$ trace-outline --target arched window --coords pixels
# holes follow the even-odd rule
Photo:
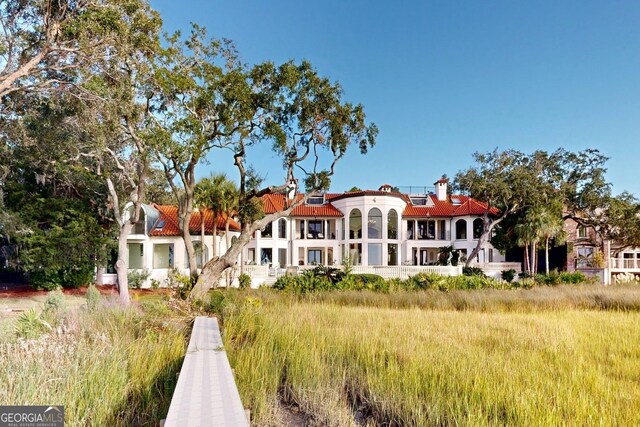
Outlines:
[[[479,239],[482,233],[484,226],[483,220],[480,218],[478,218],[473,221],[473,239]]]
[[[398,239],[398,217],[397,213],[394,209],[390,209],[388,213],[388,218],[387,239]]]
[[[357,239],[362,238],[362,215],[360,209],[353,209],[350,214],[349,219],[349,239]]]
[[[456,239],[459,240],[466,240],[467,238],[467,225],[466,220],[462,219],[461,219],[456,222]]]
[[[278,222],[278,237],[281,238],[286,238],[286,234],[287,224],[285,219],[283,218],[281,218]]]
[[[379,208],[373,208],[369,211],[368,218],[368,233],[367,238],[382,238],[382,214]]]
[[[139,214],[139,221],[135,223],[133,227],[130,232],[130,234],[142,234],[140,235],[146,234],[146,212],[141,206]],[[129,221],[134,214],[134,206],[130,206],[127,210],[125,217],[125,221]]]

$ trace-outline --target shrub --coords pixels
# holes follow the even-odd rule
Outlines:
[[[152,289],[156,290],[160,288],[161,282],[159,280],[151,278],[151,285]]]
[[[282,290],[286,290],[299,293],[305,293],[323,290],[336,289],[336,287],[327,277],[317,276],[310,270],[299,276],[284,275],[277,279],[273,287],[275,289]]]
[[[101,301],[101,297],[100,293],[96,287],[92,285],[90,285],[87,290],[86,295],[86,309],[91,312],[96,311],[99,306]]]
[[[252,280],[250,276],[244,273],[243,273],[238,277],[239,287],[242,289],[250,288],[251,286]]]
[[[508,269],[510,270],[505,270],[501,271],[501,278],[507,282],[510,283],[513,281],[515,277],[516,271],[515,269]]]
[[[344,278],[345,274],[342,270],[330,266],[318,265],[312,271],[315,276],[320,277],[324,277],[328,280],[335,284],[339,282]]]
[[[50,291],[59,288],[62,284],[62,280],[60,276],[57,271],[44,269],[40,270],[36,270],[29,273],[29,281],[35,289],[46,290]]]
[[[464,268],[463,266],[463,275],[468,276],[475,276],[486,277],[482,269],[478,267],[469,267],[465,266]]]
[[[63,270],[62,272],[63,280],[63,286],[66,287],[78,288],[82,286],[85,286],[93,282],[94,274],[93,266],[89,265],[83,265],[79,266],[73,266]]]
[[[51,325],[42,319],[42,315],[35,308],[31,308],[20,315],[17,320],[15,328],[15,332],[18,337],[29,339],[34,339],[40,337],[43,333],[52,329]]]
[[[48,292],[47,296],[44,303],[44,313],[57,313],[65,311],[66,307],[66,303],[64,295],[62,291],[58,287],[58,289]]]
[[[176,268],[169,270],[166,281],[168,287],[172,289],[176,292],[176,296],[182,299],[186,299],[193,286],[193,282],[191,277],[183,274],[178,271]]]
[[[291,289],[294,285],[292,283],[296,281],[297,277],[289,274],[285,274],[277,279],[273,286],[274,289],[279,290]]]
[[[536,284],[536,282],[533,278],[529,277],[523,277],[521,276],[518,281],[511,282],[511,286],[515,288],[529,289],[533,288]]]
[[[205,306],[205,310],[210,313],[215,314],[222,315],[227,302],[226,299],[225,293],[217,290],[210,293],[209,300]]]
[[[588,281],[586,276],[580,271],[574,272],[564,272],[560,273],[560,280],[562,283],[573,284],[579,284]]]
[[[149,278],[150,272],[146,269],[140,271],[132,270],[134,271],[129,271],[127,275],[128,279],[128,284],[129,288],[136,289],[140,289],[145,281]]]
[[[560,276],[560,275],[557,270],[553,270],[548,274],[538,274],[536,277],[536,281],[542,284],[550,286],[555,286],[561,283]]]

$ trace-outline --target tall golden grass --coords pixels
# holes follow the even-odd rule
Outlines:
[[[0,405],[65,405],[66,426],[108,426],[157,425],[166,415],[186,347],[184,328],[164,321],[149,313],[134,309],[121,309],[114,307],[91,312],[79,310],[62,315],[55,330],[34,340],[13,339],[0,343]]]
[[[400,425],[418,426],[441,425],[640,425],[640,314],[637,309],[638,288],[548,288],[544,292],[510,291],[509,296],[493,291],[466,291],[462,295],[440,294],[441,301],[397,310],[386,305],[404,305],[405,295],[329,293],[302,299],[269,292],[257,293],[264,302],[261,306],[253,299],[231,298],[224,310],[224,338],[244,404],[251,408],[255,425],[277,425],[282,403],[297,406],[318,425]],[[414,297],[428,299],[436,294],[412,293]],[[637,303],[624,302],[624,295]]]

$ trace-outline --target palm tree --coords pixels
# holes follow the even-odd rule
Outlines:
[[[516,243],[520,246],[524,246],[525,271],[532,275],[535,274],[534,262],[535,260],[533,253],[530,260],[529,251],[529,246],[533,249],[535,248],[533,243],[536,238],[535,230],[533,224],[526,215],[520,220],[522,221],[515,226],[516,236]]]
[[[204,220],[204,215],[205,209],[211,209],[213,216],[213,239],[212,258],[217,256],[217,246],[216,242],[217,230],[217,219],[224,214],[226,214],[235,207],[233,199],[233,195],[236,191],[235,185],[232,181],[228,180],[225,174],[215,174],[208,178],[203,178],[197,183],[195,191],[195,200],[201,210],[201,231],[202,241],[204,242],[205,227]],[[227,218],[226,231],[228,240],[228,224],[229,220]],[[204,251],[203,249],[202,260],[204,265],[206,261],[204,258]]]
[[[544,240],[545,244],[545,270],[546,274],[549,274],[549,244],[552,239],[560,240],[564,238],[564,225],[562,219],[561,212],[562,211],[553,206],[545,207],[537,211],[536,216],[537,220],[536,221],[537,234],[539,238]]]

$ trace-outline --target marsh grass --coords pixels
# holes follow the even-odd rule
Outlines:
[[[172,322],[165,322],[155,314],[138,309],[124,309],[102,306],[92,310],[78,309],[62,314],[55,320],[54,331],[31,340],[14,338],[0,343],[0,358],[2,365],[0,372],[0,405],[38,405],[61,404],[65,406],[66,426],[104,426],[157,425],[166,415],[186,347],[185,330],[178,319]]]
[[[224,339],[244,404],[250,407],[256,425],[276,425],[279,406],[294,403],[318,425],[449,425],[640,425],[640,321],[638,288],[558,288],[523,291],[501,291],[491,290],[439,293],[421,292],[409,294],[323,293],[302,298],[265,291],[251,293],[253,299],[260,298],[264,304],[247,303],[243,293],[231,293],[224,309]]]

